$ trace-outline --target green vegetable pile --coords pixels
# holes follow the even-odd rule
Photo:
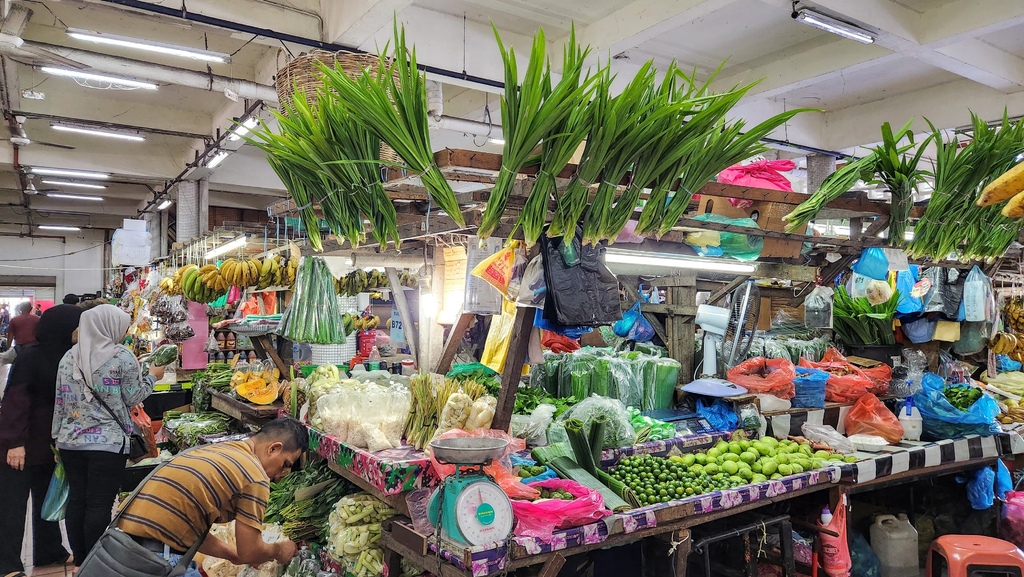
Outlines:
[[[310,461],[304,468],[290,473],[279,481],[271,483],[271,491],[268,500],[264,519],[264,523],[282,523],[286,520],[281,516],[282,509],[294,503],[294,492],[304,487],[310,487],[322,482],[336,478],[335,474],[329,469],[325,461]]]
[[[630,423],[637,433],[637,444],[648,441],[654,441],[667,439],[675,437],[677,433],[674,425],[643,415],[640,411],[633,407],[629,407]]]
[[[820,450],[815,452],[809,444],[767,437],[756,441],[743,440],[730,442],[722,441],[708,451],[664,458],[647,455],[637,455],[624,458],[609,470],[611,477],[623,483],[634,492],[642,505],[661,503],[736,487],[752,483],[757,483],[828,466],[832,463],[855,462],[856,458]]]
[[[461,384],[468,381],[473,381],[483,386],[488,394],[497,397],[500,391],[501,386],[500,377],[492,371],[482,369],[478,369],[473,371],[460,373],[450,372],[446,375],[446,379],[450,379]]]
[[[540,404],[550,404],[556,407],[555,417],[559,416],[573,406],[579,401],[576,398],[571,396],[563,398],[558,398],[547,393],[543,388],[537,387],[528,387],[524,386],[519,388],[514,403],[514,414],[527,415],[531,414]]]
[[[294,502],[280,511],[280,515],[283,520],[282,527],[283,533],[294,541],[314,541],[320,543],[325,542],[328,537],[327,531],[328,525],[327,520],[336,502],[343,497],[352,493],[356,490],[354,486],[342,479],[337,479],[313,498]]]
[[[541,488],[540,493],[540,499],[556,499],[570,501],[574,500],[575,498],[572,494],[565,490],[555,489]]]
[[[548,469],[542,465],[530,466],[525,465],[520,467],[517,475],[521,478],[529,478],[538,476],[545,473]]]
[[[169,410],[164,416],[163,425],[171,434],[179,448],[184,449],[198,445],[201,436],[229,432],[230,417],[218,412],[194,413],[183,413]]]
[[[974,387],[961,385],[959,386],[952,386],[944,388],[944,395],[949,402],[956,408],[962,411],[967,411],[983,394],[981,389]]]
[[[227,363],[209,363],[205,370],[194,372],[192,378],[192,400],[193,408],[198,411],[206,411],[210,409],[210,390],[227,391],[231,388],[231,378],[234,372]]]
[[[872,305],[865,297],[851,298],[843,286],[837,286],[834,297],[834,329],[840,341],[852,345],[895,345],[895,336],[892,325],[895,312],[900,300],[900,293],[894,290],[890,300],[878,305]]]

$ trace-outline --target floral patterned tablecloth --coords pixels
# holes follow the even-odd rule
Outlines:
[[[425,453],[408,446],[373,453],[352,447],[329,435],[311,426],[307,426],[309,433],[309,448],[328,460],[348,470],[369,483],[384,495],[393,495],[433,485],[436,481],[430,460]]]

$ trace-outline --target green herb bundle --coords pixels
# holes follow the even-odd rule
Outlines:
[[[880,305],[873,305],[864,297],[852,298],[841,284],[836,288],[833,305],[834,309],[833,328],[838,338],[847,345],[895,345],[895,337],[893,329],[893,321],[900,298],[899,291],[894,291],[890,299]]]
[[[542,29],[535,35],[532,50],[523,81],[519,83],[518,65],[514,49],[505,47],[495,26],[494,33],[504,62],[506,90],[501,100],[502,128],[505,144],[500,170],[486,206],[478,233],[483,238],[487,238],[499,224],[520,170],[534,154],[535,149],[564,121],[577,109],[585,105],[594,86],[593,78],[582,79],[584,61],[590,50],[579,47],[573,27],[563,52],[562,78],[553,88],[551,84],[551,70],[546,57],[546,40]]]
[[[396,18],[394,25],[395,49],[390,60],[384,53],[380,57],[376,73],[365,70],[357,80],[339,70],[323,66],[325,88],[330,92],[336,93],[352,117],[393,148],[414,173],[418,173],[423,184],[439,207],[461,226],[465,222],[455,195],[444,175],[436,165],[430,141],[425,80],[423,73],[418,68],[415,47],[408,49],[404,27],[399,28]]]
[[[818,189],[811,196],[783,218],[787,222],[786,231],[792,233],[803,229],[809,222],[813,220],[826,205],[848,191],[860,180],[869,181],[873,179],[877,160],[874,153],[858,159],[852,160],[826,177]]]
[[[913,195],[920,183],[924,181],[927,172],[917,168],[929,143],[935,136],[930,136],[920,143],[915,145],[913,132],[909,129],[914,121],[910,121],[894,134],[889,123],[884,123],[882,127],[882,144],[873,149],[877,181],[886,185],[891,194],[890,217],[888,227],[888,242],[891,247],[903,244],[905,231],[909,223],[910,213],[913,206]],[[904,146],[898,145],[905,137],[910,144]],[[907,156],[914,147],[918,148],[912,156]]]

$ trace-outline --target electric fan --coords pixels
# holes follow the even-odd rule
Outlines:
[[[686,392],[711,396],[731,396],[747,393],[745,389],[718,377],[744,359],[752,344],[759,314],[760,300],[759,290],[752,280],[747,280],[730,295],[731,307],[727,308],[708,305],[699,305],[695,321],[704,330],[703,353],[703,372],[701,378],[681,387]],[[717,356],[720,342],[721,359]]]

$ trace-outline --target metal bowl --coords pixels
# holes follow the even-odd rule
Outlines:
[[[433,454],[439,462],[451,464],[486,464],[502,456],[508,444],[507,440],[495,438],[479,437],[461,437],[436,440],[430,443]]]

